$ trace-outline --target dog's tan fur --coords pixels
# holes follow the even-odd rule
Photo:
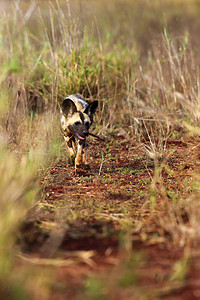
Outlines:
[[[61,106],[62,107],[61,114],[61,128],[64,135],[64,138],[68,148],[69,159],[72,163],[75,157],[75,167],[83,166],[89,168],[86,158],[86,150],[85,152],[86,144],[86,137],[89,133],[89,128],[91,125],[93,120],[92,116],[95,112],[98,105],[98,101],[93,101],[92,103],[88,104],[81,95],[77,94],[75,95],[71,95],[66,98],[63,102]]]

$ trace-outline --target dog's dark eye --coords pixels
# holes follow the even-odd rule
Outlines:
[[[80,125],[80,123],[81,122],[77,121],[73,124],[78,125]]]

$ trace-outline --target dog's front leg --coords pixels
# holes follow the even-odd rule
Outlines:
[[[85,169],[89,169],[89,166],[86,160],[86,142],[84,141],[78,141],[77,149],[77,153],[75,161],[75,166],[76,168],[81,166],[82,165]]]
[[[77,144],[77,152],[75,160],[75,168],[77,168],[81,166],[82,165],[82,161],[83,147],[83,143],[82,141],[78,141]]]
[[[73,164],[75,159],[75,140],[74,136],[65,136],[64,138],[67,145],[68,151],[68,155],[69,157],[68,156],[69,163]]]
[[[85,142],[83,146],[82,157],[82,164],[83,164],[85,169],[90,169],[88,162],[87,164],[86,153],[86,144]]]

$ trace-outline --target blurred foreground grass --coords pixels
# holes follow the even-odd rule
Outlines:
[[[53,160],[59,156],[62,144],[59,133],[58,114],[59,104],[66,94],[80,93],[89,99],[99,99],[100,107],[94,128],[98,132],[106,133],[124,125],[129,134],[141,140],[145,137],[149,140],[148,153],[154,157],[164,150],[165,142],[170,135],[179,136],[181,127],[181,133],[193,132],[193,128],[198,128],[199,118],[199,44],[198,35],[200,23],[200,1],[127,1],[116,0],[111,3],[100,1],[15,1],[3,2],[6,13],[1,15],[0,24],[0,170],[1,177],[0,186],[1,199],[0,204],[0,292],[5,293],[8,278],[9,288],[15,285],[12,275],[13,261],[15,257],[14,245],[16,232],[21,221],[36,198],[38,187],[35,177]],[[23,297],[10,293],[11,299],[23,299]]]

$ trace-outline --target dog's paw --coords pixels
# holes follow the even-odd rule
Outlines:
[[[78,169],[79,170],[83,168],[82,165],[83,164],[75,164],[75,169]]]
[[[90,168],[91,167],[87,164],[76,164],[75,167],[77,170],[89,170]]]
[[[90,170],[90,168],[89,164],[84,164],[83,167],[85,170]]]

